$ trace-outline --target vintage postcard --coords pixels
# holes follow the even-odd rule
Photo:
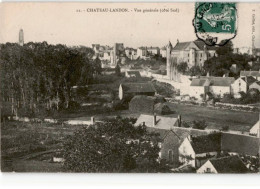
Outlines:
[[[0,3],[0,21],[1,135],[1,172],[8,172],[125,173],[259,173],[260,125],[259,119],[260,101],[260,3],[213,2],[175,3],[116,3],[26,2],[8,3]]]

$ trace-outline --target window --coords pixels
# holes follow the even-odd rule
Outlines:
[[[174,151],[170,150],[168,152],[168,157],[170,162],[174,161],[173,160],[173,152]]]
[[[211,169],[210,168],[206,168],[206,172],[209,173],[211,172]]]

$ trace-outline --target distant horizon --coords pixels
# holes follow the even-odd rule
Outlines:
[[[26,3],[0,3],[0,17],[4,18],[0,25],[1,30],[0,39],[0,43],[5,43],[7,42],[14,43],[18,42],[19,29],[23,29],[24,33],[24,42],[41,42],[45,41],[49,44],[63,44],[67,46],[86,46],[90,47],[94,44],[113,46],[114,43],[124,43],[125,47],[137,48],[143,46],[165,47],[170,40],[174,47],[178,39],[180,42],[193,41],[197,39],[192,22],[194,15],[195,3],[75,3],[57,3],[53,2],[37,3],[28,2]],[[232,40],[234,48],[241,47],[252,47],[252,10],[255,9],[255,47],[260,49],[260,4],[248,3],[238,3],[238,27],[237,36]],[[77,10],[85,10],[88,8],[129,8],[129,12],[106,13],[100,12],[77,12]],[[139,13],[134,11],[136,8],[141,9],[163,9],[165,8],[174,9],[178,8],[179,12],[167,13]]]

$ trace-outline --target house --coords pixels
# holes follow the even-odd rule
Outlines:
[[[176,46],[172,47],[171,45],[167,45],[172,48],[167,48],[168,51],[171,51],[166,55],[171,57],[169,57],[169,63],[168,61],[166,65],[171,64],[171,60],[175,60],[177,64],[181,63],[182,62],[187,62],[189,68],[196,65],[201,67],[203,66],[205,61],[209,58],[216,56],[216,47],[211,46],[207,46],[203,41],[199,40],[192,41],[186,42],[180,42],[177,40]]]
[[[141,59],[147,59],[148,51],[147,52],[147,47],[139,47],[137,50],[137,57],[139,57]]]
[[[125,77],[129,78],[132,77],[136,78],[140,78],[141,76],[139,71],[126,71],[125,73]]]
[[[258,89],[259,93],[260,91],[260,81],[256,81],[250,85],[249,88],[250,89]]]
[[[135,95],[139,95],[154,96],[156,94],[156,90],[153,85],[152,83],[148,82],[146,83],[124,83],[120,84],[119,89],[119,99],[122,100],[124,98],[131,98],[135,96]]]
[[[189,88],[189,96],[192,97],[199,99],[200,99],[206,95],[209,90],[210,80],[205,78],[193,78],[191,82]]]
[[[247,93],[248,90],[250,85],[256,81],[257,81],[254,77],[250,76],[245,76],[247,77],[240,77],[234,81],[231,85],[232,91],[232,93],[235,98],[238,97],[239,99],[240,95],[240,91],[241,92]]]
[[[221,133],[215,133],[211,134],[194,137],[190,135],[187,137],[185,139],[182,143],[179,148],[179,161],[183,163],[191,164],[194,167],[199,167],[203,164],[210,158],[214,158],[218,155],[217,154],[221,152]]]
[[[209,160],[200,167],[197,171],[197,173],[248,173],[249,171],[246,166],[241,159],[237,156],[226,156],[228,157],[223,157]]]
[[[200,78],[196,78],[192,79],[192,81],[190,85],[189,96],[192,97],[199,99],[206,97],[206,95],[211,95],[217,97],[223,97],[225,93],[226,94],[231,94],[231,84],[235,81],[233,77],[215,77],[201,76]]]
[[[134,60],[137,58],[137,49],[126,47],[125,50],[125,54],[129,59]]]
[[[257,121],[253,127],[251,128],[249,133],[252,135],[256,135],[256,136],[260,137],[260,121]]]
[[[147,51],[150,55],[159,55],[160,54],[160,50],[159,47],[149,47],[148,46]]]
[[[241,154],[246,155],[252,157],[256,157],[259,152],[259,137],[250,136],[246,135],[222,132],[220,133],[212,133],[207,135],[203,135],[195,137],[190,136],[186,137],[184,141],[181,144],[179,148],[179,161],[183,163],[191,164],[193,167],[198,168],[203,164],[209,159],[214,159],[221,152],[226,152],[232,155],[237,155]]]
[[[160,49],[160,55],[164,58],[166,58],[166,47],[165,46],[161,48]]]
[[[260,81],[260,70],[258,71],[241,71],[240,73],[240,77],[252,76],[253,77],[257,80]]]

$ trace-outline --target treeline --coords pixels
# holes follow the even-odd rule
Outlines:
[[[69,48],[64,45],[50,45],[46,42],[38,43],[33,43],[31,42],[21,46],[15,43],[11,43],[1,44],[0,65],[1,63],[1,88],[2,114],[8,112],[6,109],[10,109],[8,114],[19,115],[24,115],[28,116],[38,114],[36,115],[44,114],[49,111],[69,108],[71,100],[71,87],[75,85],[85,85],[91,83],[95,74],[100,74],[101,64],[98,60],[91,61],[91,59],[94,54],[93,50],[87,47],[82,46]]]

